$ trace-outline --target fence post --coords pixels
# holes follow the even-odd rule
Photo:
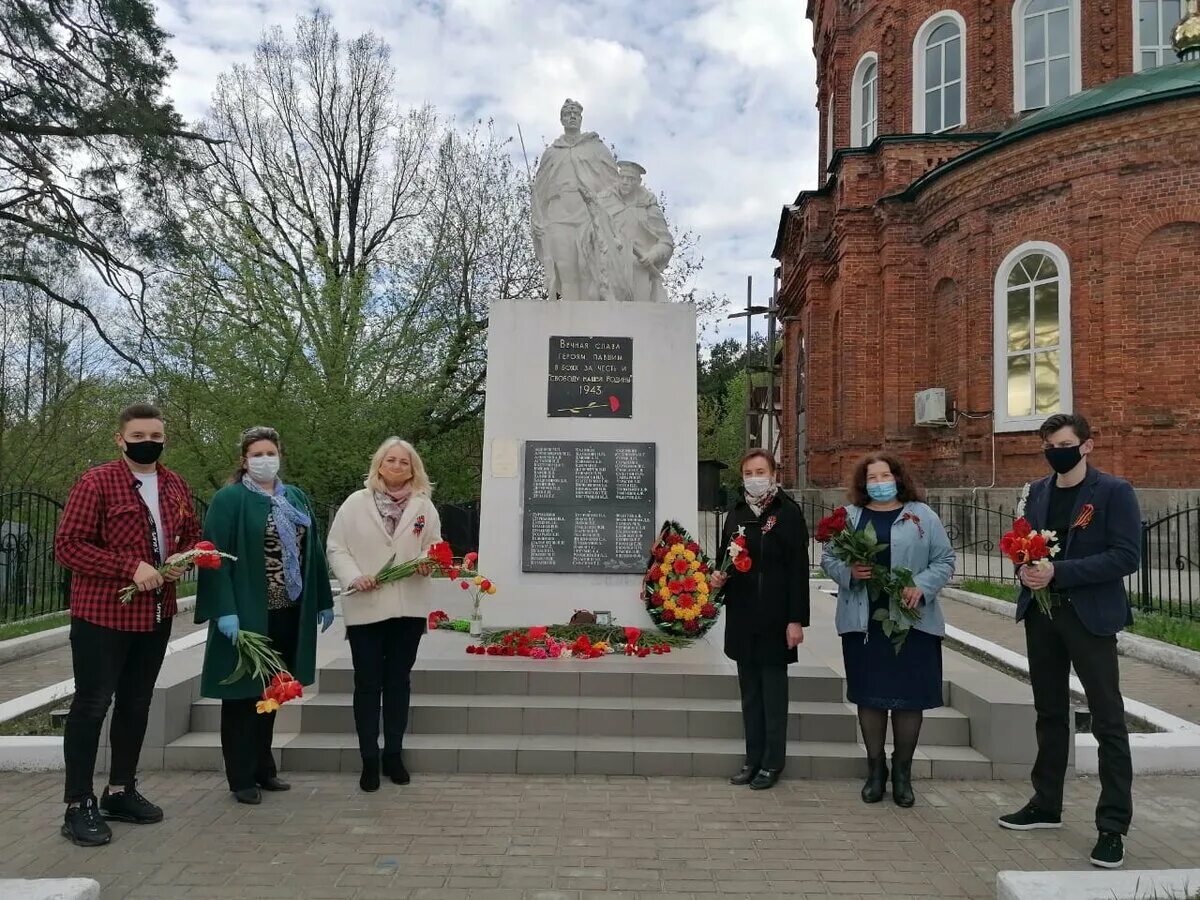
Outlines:
[[[1140,540],[1141,547],[1139,581],[1139,610],[1144,612],[1152,609],[1153,601],[1151,596],[1150,539],[1150,525],[1149,521],[1142,521]]]

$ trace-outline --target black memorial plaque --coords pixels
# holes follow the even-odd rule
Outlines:
[[[554,336],[550,338],[548,378],[548,417],[632,418],[633,339],[625,337],[576,337]]]
[[[523,549],[522,572],[644,574],[647,555],[656,535],[655,497],[656,446],[652,443],[530,441],[525,443]]]

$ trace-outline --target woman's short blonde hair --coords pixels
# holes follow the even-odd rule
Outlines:
[[[373,455],[364,484],[369,490],[386,491],[387,487],[380,473],[381,465],[389,452],[397,447],[407,451],[410,456],[412,468],[412,478],[410,484],[414,494],[431,495],[433,488],[420,455],[412,444],[398,437],[393,436],[385,439]]]

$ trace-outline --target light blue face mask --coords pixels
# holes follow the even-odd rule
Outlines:
[[[895,499],[898,493],[898,488],[895,481],[873,483],[867,484],[867,492],[871,499],[877,502],[888,502]]]

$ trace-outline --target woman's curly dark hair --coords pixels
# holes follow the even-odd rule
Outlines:
[[[867,468],[873,463],[881,462],[886,464],[895,478],[898,490],[897,499],[903,503],[918,501],[924,501],[924,491],[909,473],[906,467],[899,457],[887,452],[877,452],[868,455],[859,461],[854,470],[848,486],[849,499],[856,506],[865,506],[871,502],[867,489]]]

